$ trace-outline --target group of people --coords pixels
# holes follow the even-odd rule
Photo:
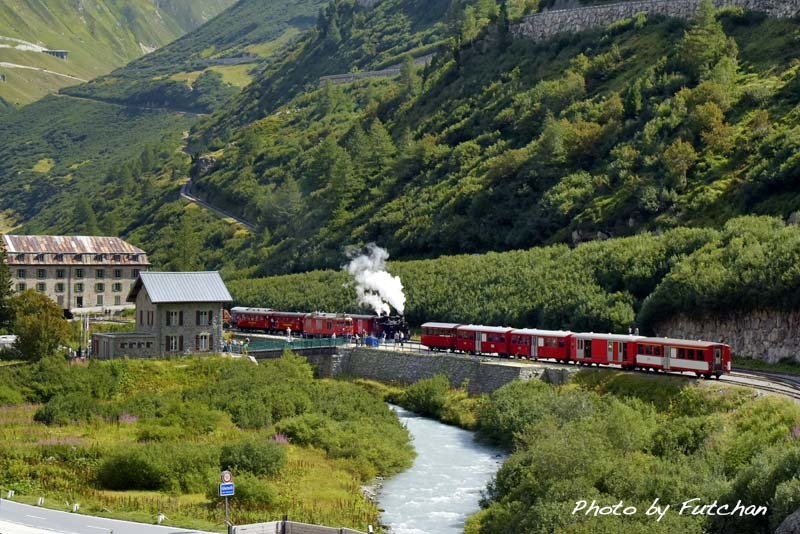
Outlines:
[[[248,355],[248,349],[250,341],[248,336],[243,342],[234,338],[230,341],[224,343],[223,346],[222,352],[237,353],[244,355]]]
[[[356,346],[366,345],[368,344],[367,340],[369,336],[366,332],[363,332],[361,336],[357,333],[353,336],[353,340]],[[402,347],[405,340],[405,336],[403,332],[399,331],[394,333],[393,338],[395,345]],[[385,332],[383,332],[377,342],[381,345],[385,345],[387,337]]]

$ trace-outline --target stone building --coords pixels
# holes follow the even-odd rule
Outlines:
[[[222,314],[223,304],[233,300],[218,272],[142,272],[130,291],[127,300],[136,304],[136,333],[100,333],[92,335],[92,354],[99,358],[136,357],[151,357],[169,354],[218,353],[222,342]]]
[[[13,282],[13,289],[18,292],[28,289],[34,289],[48,296],[64,309],[74,313],[78,311],[95,312],[115,311],[133,307],[125,299],[140,272],[146,270],[150,264],[144,251],[116,237],[74,236],[44,236],[2,235]]]

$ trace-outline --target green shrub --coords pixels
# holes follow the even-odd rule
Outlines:
[[[100,466],[97,476],[98,483],[103,488],[113,490],[159,490],[166,487],[170,476],[170,471],[166,463],[167,459],[156,457],[140,447],[118,452],[105,460]]]
[[[440,415],[450,389],[449,378],[445,375],[437,375],[428,379],[418,381],[407,389],[402,396],[402,404],[407,408],[417,413],[438,418]]]
[[[251,473],[258,476],[275,476],[285,467],[287,460],[286,446],[270,441],[257,441],[249,440],[223,446],[220,456],[220,467],[224,470],[231,470],[238,473],[242,471]]]
[[[229,498],[233,506],[240,507],[246,509],[262,509],[272,507],[278,503],[279,499],[278,493],[275,487],[267,481],[247,472],[235,475],[235,492],[234,496]],[[220,502],[223,498],[219,496],[219,482],[214,482],[207,487],[206,493],[206,497],[213,502]]]
[[[59,393],[49,400],[46,405],[39,409],[34,415],[34,420],[49,425],[64,425],[74,422],[89,421],[97,415],[97,403],[87,392],[70,392],[66,393]]]
[[[18,405],[23,403],[24,401],[22,394],[17,390],[8,385],[4,384],[0,384],[0,406],[11,405]]]

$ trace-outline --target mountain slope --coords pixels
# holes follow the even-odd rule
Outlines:
[[[202,24],[233,3],[234,0],[114,0],[67,2],[63,0],[11,0],[0,4],[0,73],[6,74],[6,83],[0,83],[0,97],[17,104],[28,103],[60,88],[101,75],[169,42]],[[44,53],[44,49],[67,50],[69,54],[67,61]]]
[[[263,1],[248,0],[238,3],[203,27],[201,31],[194,32],[97,80],[93,83],[71,87],[62,91],[66,94],[125,104],[144,105],[155,103],[160,106],[203,112],[210,111],[231,95],[233,91],[226,91],[222,83],[241,88],[246,86],[258,70],[314,24],[314,15],[323,0],[276,0],[265,5]],[[198,91],[212,96],[198,99]]]
[[[455,23],[459,45],[436,55],[427,70],[408,71],[395,80],[368,80],[331,88],[311,85],[313,77],[354,58],[356,66],[365,35],[379,35],[374,28],[394,16],[399,21],[411,3],[386,0],[379,4],[383,19],[337,2],[336,26],[341,39],[334,48],[321,30],[282,66],[269,70],[226,108],[195,129],[194,142],[217,159],[216,169],[196,184],[209,197],[261,224],[265,243],[260,264],[264,272],[281,272],[337,265],[343,261],[344,245],[377,241],[402,258],[532,247],[538,244],[626,234],[680,225],[718,226],[739,213],[763,213],[785,217],[800,208],[798,143],[800,127],[800,80],[795,43],[800,31],[798,20],[777,20],[735,10],[724,10],[718,23],[710,12],[691,24],[660,18],[631,20],[604,31],[585,33],[541,43],[511,40],[499,24],[480,25],[499,16],[498,11],[463,13]]]

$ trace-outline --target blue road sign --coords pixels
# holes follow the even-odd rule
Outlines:
[[[225,497],[234,495],[234,482],[228,483],[223,483],[219,485],[219,496]]]

